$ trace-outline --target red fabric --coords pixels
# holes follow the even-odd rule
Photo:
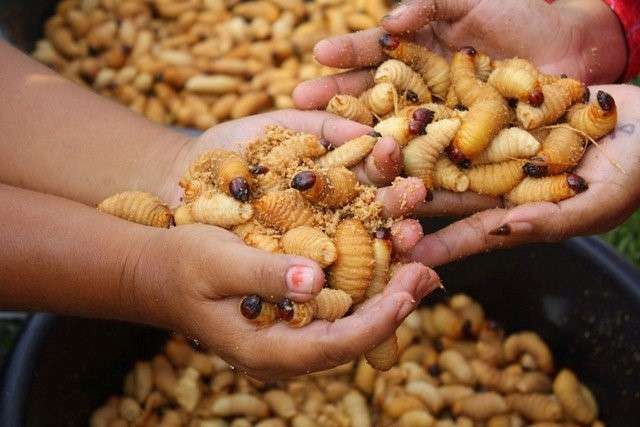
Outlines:
[[[621,22],[624,29],[628,48],[628,60],[627,67],[625,71],[624,79],[629,80],[636,76],[640,71],[640,1],[636,0],[604,0],[613,10],[617,15]]]

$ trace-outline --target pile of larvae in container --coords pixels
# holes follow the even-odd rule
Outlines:
[[[397,331],[400,356],[399,362],[386,372],[376,371],[364,358],[330,370],[269,384],[253,380],[234,369],[217,356],[197,349],[181,337],[174,337],[167,342],[162,352],[149,361],[138,361],[125,378],[123,396],[111,396],[91,417],[90,427],[160,426],[165,427],[435,427],[605,427],[598,419],[598,405],[591,392],[570,369],[556,370],[549,346],[533,331],[524,331],[508,334],[494,322],[485,319],[483,308],[467,295],[456,294],[448,301],[420,308],[406,319]]]
[[[388,34],[381,37],[379,43],[390,58],[375,69],[374,86],[359,96],[335,95],[328,104],[327,111],[371,126],[383,136],[392,136],[402,148],[405,175],[422,178],[427,189],[438,188],[455,192],[472,192],[492,196],[503,196],[508,206],[541,201],[559,202],[587,189],[589,183],[571,171],[578,166],[590,142],[595,142],[615,129],[617,116],[615,100],[607,93],[599,90],[590,104],[590,91],[581,82],[566,76],[554,76],[542,73],[527,60],[519,58],[495,60],[471,47],[465,47],[454,53],[450,63],[441,56],[419,45]]]

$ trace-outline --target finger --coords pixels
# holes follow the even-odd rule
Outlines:
[[[357,176],[360,182],[370,185],[379,186],[389,185],[400,173],[402,166],[400,148],[393,138],[385,137],[378,140],[372,151],[367,157],[363,163],[361,163],[353,169]]]
[[[385,30],[391,33],[397,34],[414,32],[420,29],[432,21],[454,21],[459,19],[466,15],[473,7],[477,2],[477,0],[406,0],[391,11],[382,21],[382,25]]]
[[[305,81],[297,85],[293,92],[292,97],[296,107],[304,110],[325,108],[331,98],[337,94],[347,94],[355,96],[358,95],[373,85],[373,75],[372,70],[364,69],[366,70],[349,71],[344,73],[322,77],[316,79]]]
[[[381,28],[374,28],[344,35],[337,36],[324,39],[317,43],[314,48],[314,56],[318,62],[324,65],[337,68],[352,68],[369,67],[377,64],[384,60],[385,56],[378,42],[379,38],[385,33]]]
[[[414,211],[416,215],[427,217],[444,216],[466,216],[477,212],[502,206],[502,202],[500,198],[482,195],[470,192],[459,193],[442,190],[432,190],[433,200],[426,201],[417,205]]]
[[[409,253],[420,240],[424,236],[422,227],[419,221],[412,219],[406,219],[394,223],[391,228],[391,232],[393,248],[393,253],[400,258],[403,258],[405,254]]]
[[[240,242],[224,245],[211,242],[217,246],[210,248],[208,262],[211,266],[211,280],[215,285],[207,296],[213,299],[234,296],[257,294],[270,301],[278,301],[286,297],[301,302],[311,299],[323,287],[325,279],[323,271],[317,263],[309,259],[296,256],[274,254],[247,246]]]
[[[378,189],[376,197],[376,201],[380,202],[383,207],[382,213],[384,217],[391,218],[395,218],[400,217],[408,213],[413,211],[418,204],[424,201],[427,195],[427,191],[421,179],[413,177],[407,178],[398,178],[391,186]]]

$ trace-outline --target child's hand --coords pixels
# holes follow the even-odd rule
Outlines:
[[[386,58],[377,41],[384,32],[402,35],[409,33],[419,43],[448,57],[450,50],[470,45],[494,58],[519,57],[530,59],[543,71],[558,75],[564,73],[587,83],[611,83],[622,75],[626,61],[626,48],[624,35],[616,16],[602,0],[557,0],[552,5],[542,0],[501,1],[459,0],[406,0],[392,11],[382,22],[382,27],[327,39],[318,43],[315,48],[315,57],[321,64],[339,68],[355,68],[375,66]],[[323,108],[335,93],[359,94],[374,83],[370,70],[357,70],[334,76],[325,77],[301,83],[294,92],[294,100],[299,109]]]
[[[315,262],[301,257],[272,254],[248,247],[235,235],[219,228],[205,225],[188,225],[169,230],[158,230],[139,251],[132,251],[133,260],[125,276],[141,317],[152,315],[151,321],[184,333],[199,340],[234,366],[254,377],[264,379],[296,375],[331,367],[350,361],[388,337],[424,296],[440,285],[435,272],[417,263],[406,265],[394,275],[384,293],[369,300],[353,314],[336,322],[316,321],[299,330],[282,323],[260,329],[244,318],[238,309],[241,297],[248,294],[257,294],[274,303],[285,297],[304,302],[319,292],[324,283],[324,272]]]

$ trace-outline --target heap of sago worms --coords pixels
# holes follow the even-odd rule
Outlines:
[[[541,201],[558,202],[586,190],[588,185],[583,178],[571,172],[580,162],[586,150],[588,141],[595,142],[615,129],[617,118],[616,103],[609,94],[599,90],[593,102],[589,103],[590,93],[583,83],[563,75],[557,77],[541,73],[529,61],[518,58],[494,60],[470,47],[463,48],[454,54],[451,62],[421,46],[387,34],[379,41],[385,53],[392,58],[378,66],[374,77],[375,85],[359,96],[337,95],[330,100],[326,111],[372,126],[383,136],[392,136],[402,148],[405,175],[421,178],[428,189],[437,188],[457,192],[469,191],[490,196],[504,196],[506,203],[513,205]]]
[[[376,188],[359,184],[350,168],[363,160],[371,151],[379,138],[379,134],[363,135],[334,148],[314,135],[296,132],[276,126],[267,126],[263,137],[249,144],[243,155],[219,149],[204,152],[190,166],[178,184],[184,189],[183,205],[172,211],[156,197],[148,193],[126,192],[112,196],[98,205],[99,210],[140,224],[162,227],[195,223],[209,224],[231,230],[251,246],[270,252],[304,256],[317,262],[327,273],[327,286],[312,301],[299,303],[286,299],[276,304],[266,301],[255,295],[244,297],[240,307],[242,314],[260,327],[266,327],[279,320],[285,321],[293,327],[303,327],[315,319],[333,321],[344,316],[353,306],[382,291],[397,265],[393,265],[390,228],[395,220],[382,218],[382,205],[375,200]],[[366,353],[366,357],[375,368],[383,370],[388,369],[397,361],[397,338],[393,336],[378,347]]]
[[[111,397],[93,413],[89,425],[93,427],[147,426],[170,427],[439,427],[523,427],[527,425],[537,427],[605,427],[598,419],[598,403],[590,390],[570,369],[557,367],[551,350],[539,335],[531,331],[520,331],[507,334],[496,323],[486,319],[482,306],[467,295],[457,293],[448,301],[421,308],[407,317],[397,332],[401,356],[397,364],[385,372],[377,371],[363,358],[329,370],[274,383],[259,382],[232,368],[217,356],[194,348],[183,338],[172,336],[161,352],[148,361],[138,361],[124,379],[123,395]]]

